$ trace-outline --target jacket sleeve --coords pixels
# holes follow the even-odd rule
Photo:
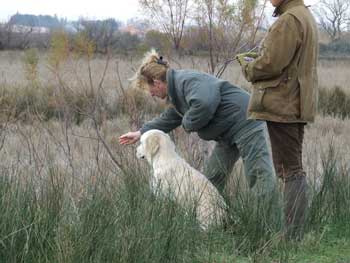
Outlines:
[[[141,134],[142,134],[149,130],[153,129],[157,129],[161,130],[166,133],[170,132],[171,131],[177,127],[181,125],[182,119],[180,115],[173,107],[169,107],[158,117],[144,124],[140,130]]]
[[[260,80],[266,80],[276,78],[282,75],[283,71],[289,64],[301,43],[301,34],[298,22],[292,15],[288,14],[287,15],[278,19],[270,29],[263,42],[260,52],[260,56],[252,62],[246,64],[242,70],[245,77],[248,81],[253,83]]]
[[[215,83],[206,82],[206,80],[201,81],[195,81],[187,83],[184,89],[185,100],[189,106],[189,110],[184,114],[182,121],[182,125],[184,129],[188,132],[192,132],[197,131],[206,126],[213,117],[219,104],[221,100],[220,92],[219,88],[218,88],[211,84]]]

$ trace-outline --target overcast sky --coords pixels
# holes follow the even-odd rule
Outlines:
[[[138,0],[94,0],[96,1],[88,0],[54,0],[56,1],[48,0],[1,0],[2,4],[0,6],[0,21],[3,22],[8,20],[10,16],[18,12],[22,14],[47,15],[56,15],[61,18],[66,18],[70,20],[75,20],[82,16],[88,18],[96,19],[113,18],[126,22],[129,18],[138,17],[140,16],[140,10],[138,4]],[[306,4],[315,4],[320,0],[304,0]]]
[[[11,15],[15,14],[17,11],[22,14],[47,15],[56,15],[61,18],[67,18],[70,20],[75,20],[81,16],[95,19],[114,18],[118,20],[125,21],[130,18],[139,16],[138,0],[63,0],[54,0],[56,1],[48,0],[2,0],[0,7],[0,21],[7,21]]]

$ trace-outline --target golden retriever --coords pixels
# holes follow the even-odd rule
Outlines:
[[[202,174],[191,166],[176,153],[174,144],[167,134],[159,130],[150,130],[141,135],[140,144],[137,148],[137,158],[145,158],[153,169],[153,175],[151,184],[153,192],[158,192],[165,195],[171,195],[177,203],[183,206],[190,206],[195,208],[196,216],[202,229],[206,230],[209,226],[217,225],[222,223],[226,214],[226,203],[214,185]]]

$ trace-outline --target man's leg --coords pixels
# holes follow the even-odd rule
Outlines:
[[[285,221],[287,238],[294,239],[301,239],[303,235],[303,231],[305,220],[305,215],[308,204],[307,191],[307,183],[302,164],[302,147],[304,132],[304,124],[298,123],[289,124],[285,123],[267,122],[270,136],[273,158],[277,176],[283,180],[284,184],[284,199]]]
[[[236,161],[238,160],[239,156],[239,152],[236,145],[231,146],[228,144],[222,142],[218,142],[215,147],[212,153],[204,170],[204,175],[216,186],[220,193],[223,193],[226,183],[228,175],[230,174]]]

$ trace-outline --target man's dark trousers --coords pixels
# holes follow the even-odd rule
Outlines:
[[[307,193],[307,183],[302,163],[302,149],[305,123],[286,123],[272,122],[268,121],[267,123],[271,144],[273,160],[277,176],[283,180],[284,184],[284,200],[285,222],[287,238],[294,239],[302,239],[305,220],[305,215],[308,203]]]

